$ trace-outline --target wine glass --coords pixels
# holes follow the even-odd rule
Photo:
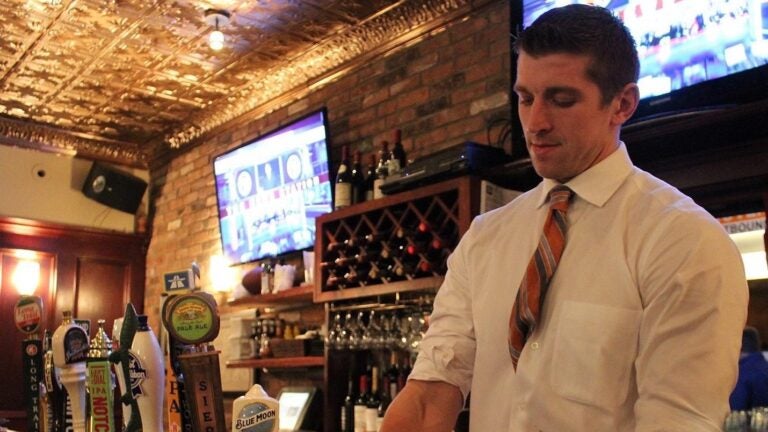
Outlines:
[[[334,315],[332,327],[329,331],[326,339],[326,343],[330,349],[343,349],[345,344],[345,338],[341,315],[341,314],[337,312]]]
[[[358,350],[363,349],[362,337],[365,327],[362,317],[362,312],[359,312],[356,319],[353,319],[351,311],[345,316],[345,325],[348,335],[347,340],[349,350]]]

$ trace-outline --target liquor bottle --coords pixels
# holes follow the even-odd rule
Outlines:
[[[381,190],[381,186],[386,180],[389,174],[389,161],[390,155],[387,141],[382,141],[382,147],[379,153],[379,158],[376,170],[376,176],[374,182],[374,200],[385,196]]]
[[[365,170],[365,201],[369,201],[374,199],[374,186],[376,178],[376,156],[372,152],[369,156],[369,160]]]
[[[340,209],[348,206],[352,204],[352,183],[351,170],[348,153],[348,146],[344,145],[342,148],[342,157],[337,172],[335,183],[334,205],[334,209]]]
[[[149,326],[146,315],[138,315],[138,327],[129,352],[132,358],[130,380],[134,395],[137,402],[144,432],[163,432],[163,404],[165,379],[163,354],[156,336]]]
[[[399,173],[405,168],[407,163],[407,159],[405,151],[401,141],[401,129],[396,129],[394,133],[394,141],[392,149],[390,156],[389,167],[389,174],[393,176],[393,173]]]
[[[354,382],[351,372],[348,381],[348,390],[341,411],[341,432],[354,432],[355,428],[354,417],[354,409],[355,405],[354,398]]]
[[[377,428],[376,426],[380,401],[379,396],[379,369],[377,366],[373,366],[371,370],[371,375],[372,383],[371,388],[366,405],[365,416],[366,432],[376,432]]]
[[[366,432],[366,416],[367,402],[369,398],[368,389],[368,376],[364,373],[359,376],[359,391],[358,396],[355,400],[354,409],[354,432]]]
[[[366,188],[361,159],[361,154],[359,150],[356,150],[353,154],[350,176],[351,178],[351,204],[356,204],[364,201]]]

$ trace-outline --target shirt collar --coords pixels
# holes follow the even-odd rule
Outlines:
[[[565,184],[580,198],[597,207],[602,207],[630,174],[633,166],[624,143],[620,141],[617,149],[606,158],[575,177]],[[551,189],[560,183],[551,179],[544,179],[541,184],[540,193],[537,203],[537,208],[547,203],[547,197]]]

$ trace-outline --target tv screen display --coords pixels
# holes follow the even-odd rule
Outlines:
[[[238,264],[280,255],[313,247],[315,238],[315,218],[332,210],[331,180],[329,175],[327,114],[325,109],[320,109],[245,144],[216,157],[213,162],[220,229],[223,253],[230,263]]]
[[[685,94],[684,90],[701,83],[727,80],[728,87],[735,87],[735,75],[759,68],[763,69],[761,85],[765,85],[768,60],[768,0],[579,0],[523,0],[522,18],[524,27],[529,25],[541,14],[550,8],[575,3],[595,4],[606,7],[622,20],[629,29],[636,42],[641,65],[639,84],[641,98],[654,104],[664,104],[671,93]],[[690,105],[738,103],[742,97],[754,97],[755,87],[743,84],[736,90],[743,94],[733,95],[734,100],[728,100],[724,90],[698,95],[694,99],[670,105],[675,109],[698,108]]]

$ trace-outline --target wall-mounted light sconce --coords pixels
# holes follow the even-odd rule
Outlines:
[[[23,260],[18,262],[12,277],[12,282],[18,293],[23,296],[33,296],[39,284],[40,274],[40,262],[29,260]]]
[[[224,34],[220,31],[220,27],[226,26],[229,22],[231,16],[229,12],[225,10],[207,9],[205,12],[205,20],[213,29],[209,35],[209,46],[215,51],[221,50],[224,46],[225,38]]]
[[[208,271],[211,287],[214,291],[223,295],[231,291],[234,287],[233,274],[233,269],[229,267],[228,263],[222,255],[211,255],[210,260],[209,271]]]

